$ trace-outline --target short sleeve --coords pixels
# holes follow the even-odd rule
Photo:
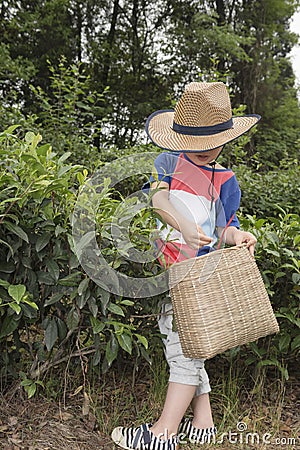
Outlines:
[[[233,226],[239,228],[240,226],[236,213],[240,205],[241,191],[236,178],[234,174],[233,176],[222,185],[219,200],[217,207],[217,211],[216,226],[225,227],[228,222],[231,218],[233,216],[230,226]]]
[[[154,166],[152,174],[150,177],[150,182],[159,181],[164,181],[171,185],[172,176],[174,172],[178,159],[179,153],[172,153],[164,152],[157,157],[154,162]]]

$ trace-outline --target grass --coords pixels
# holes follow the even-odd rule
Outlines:
[[[167,369],[165,361],[160,357],[150,366],[146,365],[141,367],[136,374],[128,369],[124,371],[115,371],[111,374],[107,374],[99,390],[94,387],[93,392],[93,407],[101,429],[109,433],[115,426],[130,424],[134,422],[136,424],[153,421],[153,418],[158,417],[163,403],[167,385]]]
[[[280,378],[276,378],[276,374],[267,373],[265,369],[253,373],[238,360],[227,361],[223,357],[207,362],[208,371],[212,387],[211,400],[215,423],[218,429],[218,438],[213,447],[227,449],[235,448],[244,450],[258,448],[269,450],[273,448],[296,449],[297,437],[300,427],[295,412],[290,412],[293,407],[288,394],[299,387],[286,382]],[[145,422],[153,422],[158,418],[162,409],[168,381],[168,370],[162,354],[158,353],[151,367],[142,365],[135,375],[128,364],[125,370],[116,370],[106,375],[102,382],[100,389],[92,390],[93,406],[101,431],[108,436],[113,428],[118,425],[138,425]],[[185,445],[186,450],[200,448],[190,445]],[[203,450],[213,445],[203,445]],[[282,439],[279,444],[275,439]]]
[[[134,368],[132,360],[118,360],[112,369],[104,375],[96,368],[91,367],[83,373],[82,368],[78,362],[59,371],[50,372],[43,378],[45,389],[39,388],[38,393],[33,399],[28,400],[25,391],[13,389],[3,397],[0,412],[0,448],[8,450],[10,439],[17,435],[24,448],[28,448],[28,441],[34,450],[45,450],[49,448],[59,450],[117,450],[110,438],[111,430],[118,425],[138,425],[144,422],[153,422],[158,418],[162,409],[168,382],[168,369],[160,347],[154,355],[152,366],[140,361]],[[297,379],[297,366],[287,383],[279,373],[264,367],[255,370],[245,365],[241,356],[237,355],[231,359],[222,355],[206,362],[212,388],[210,396],[215,423],[218,429],[217,441],[210,445],[201,446],[202,450],[214,448],[227,450],[238,449],[248,450],[257,449],[296,449],[299,442],[297,435],[300,429],[300,385]],[[196,450],[199,446],[186,445],[179,448],[186,450]],[[241,430],[241,426],[248,429]]]

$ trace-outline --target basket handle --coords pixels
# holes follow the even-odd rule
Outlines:
[[[235,214],[234,212],[228,221],[221,234],[220,238],[217,248],[218,251],[221,248],[223,237],[224,239],[224,235],[226,231],[230,225],[233,219],[234,219]]]

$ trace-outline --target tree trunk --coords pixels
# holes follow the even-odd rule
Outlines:
[[[217,22],[218,24],[218,26],[224,26],[226,23],[226,17],[224,1],[222,0],[216,0],[216,8],[218,16]],[[218,70],[222,75],[225,71],[225,62],[223,57],[221,57],[219,59],[218,66]]]
[[[76,4],[76,49],[78,62],[82,62],[82,9],[79,1]]]
[[[106,47],[103,59],[103,67],[101,79],[102,81],[102,87],[105,88],[108,84],[109,73],[111,62],[111,52],[115,37],[117,20],[119,12],[119,0],[114,0],[112,16],[109,33],[108,33],[106,41]]]

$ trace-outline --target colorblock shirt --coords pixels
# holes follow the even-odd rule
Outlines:
[[[163,256],[159,257],[160,262],[167,265],[207,253],[212,250],[218,238],[217,236],[216,227],[224,227],[232,217],[231,226],[239,227],[239,221],[235,215],[240,203],[241,192],[235,175],[232,170],[223,168],[216,168],[198,165],[191,161],[186,153],[164,152],[157,157],[154,163],[155,169],[149,181],[162,181],[169,183],[169,200],[176,210],[188,220],[201,226],[205,234],[213,239],[211,243],[197,250],[191,249],[186,243],[181,233],[170,226],[157,221],[161,239],[157,242],[158,250]]]

